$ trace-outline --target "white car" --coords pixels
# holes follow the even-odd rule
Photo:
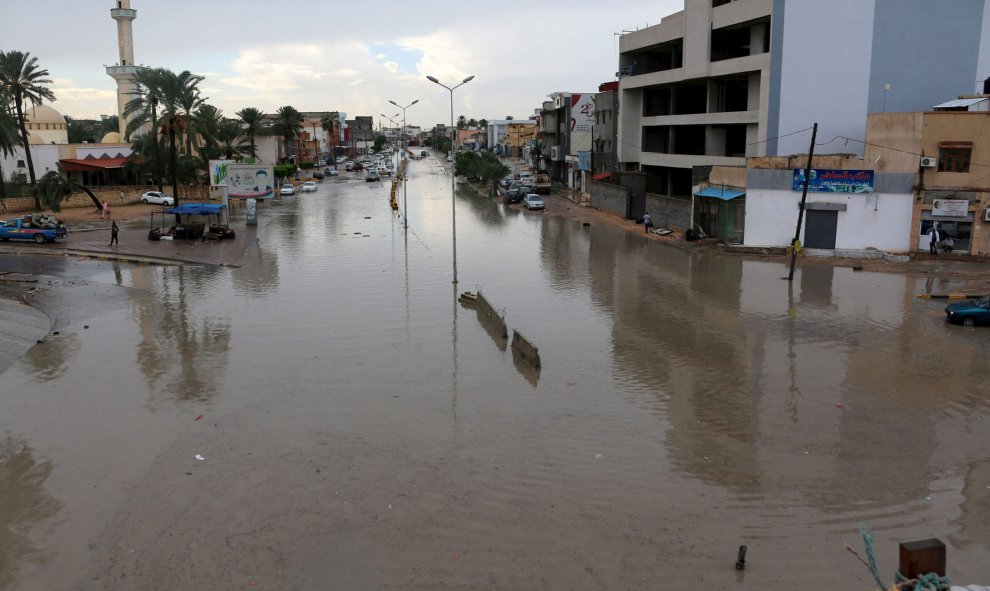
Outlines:
[[[148,191],[143,194],[141,198],[141,202],[147,204],[156,204],[170,206],[174,205],[174,198],[167,195],[161,192],[155,191]]]
[[[317,184],[311,181],[307,181],[302,184],[301,189],[302,192],[313,192],[317,191]]]
[[[281,186],[280,191],[280,195],[284,196],[287,195],[295,195],[295,188],[291,183],[286,183]]]

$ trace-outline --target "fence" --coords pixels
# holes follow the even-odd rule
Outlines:
[[[113,206],[138,203],[142,194],[150,190],[156,190],[155,186],[147,186],[125,185],[123,186],[109,186],[87,187],[100,201],[105,200]],[[4,198],[1,209],[11,212],[30,212],[35,210],[34,200],[30,195]],[[180,201],[199,200],[209,199],[209,187],[205,185],[179,185]],[[61,209],[92,207],[93,203],[89,196],[80,189],[76,188],[72,196],[61,203]],[[6,184],[7,195],[19,195],[30,194],[31,185],[10,184]],[[170,187],[165,186],[165,192],[170,194]]]

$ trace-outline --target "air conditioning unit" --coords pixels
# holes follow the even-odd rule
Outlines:
[[[990,222],[990,208],[989,208],[985,210],[983,221],[986,222]]]
[[[920,160],[920,166],[924,168],[931,168],[936,167],[938,162],[936,157],[929,157],[923,156]]]

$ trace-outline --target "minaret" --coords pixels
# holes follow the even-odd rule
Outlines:
[[[133,39],[131,23],[136,17],[136,10],[130,8],[130,0],[116,0],[116,8],[111,9],[111,16],[117,23],[119,55],[119,64],[106,67],[107,74],[117,81],[117,95],[119,126],[119,134],[123,140],[127,124],[123,115],[126,103],[134,98],[136,87],[133,79],[140,68],[134,64],[133,49]]]

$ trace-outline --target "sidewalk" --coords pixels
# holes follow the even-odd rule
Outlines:
[[[118,236],[119,245],[109,246],[110,236],[109,222],[100,222],[105,228],[89,226],[70,231],[68,238],[55,243],[37,244],[30,242],[8,242],[0,244],[0,253],[45,254],[68,255],[134,262],[162,264],[197,264],[227,266],[238,266],[248,246],[256,242],[258,231],[271,220],[270,216],[259,215],[257,227],[247,227],[243,220],[230,224],[237,236],[233,239],[213,241],[191,240],[167,240],[153,241],[148,239],[149,226],[145,223],[121,224]]]

